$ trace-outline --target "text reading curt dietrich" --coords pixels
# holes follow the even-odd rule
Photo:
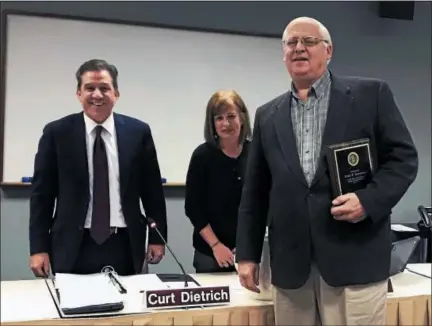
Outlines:
[[[168,294],[164,294],[152,293],[148,295],[148,303],[153,306],[164,305],[175,305],[196,304],[200,304],[226,302],[229,298],[229,294],[227,290],[223,289],[217,290],[203,291],[192,291],[184,290],[177,292],[173,292]]]

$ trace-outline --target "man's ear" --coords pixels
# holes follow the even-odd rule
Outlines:
[[[118,99],[120,96],[120,92],[117,90],[115,90],[115,97]]]
[[[329,45],[327,46],[328,60],[331,60],[333,52],[333,46],[331,45]]]
[[[82,92],[78,89],[77,88],[76,95],[78,99],[80,99],[81,93]]]

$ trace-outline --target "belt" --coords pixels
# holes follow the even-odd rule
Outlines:
[[[117,234],[121,232],[123,232],[127,230],[127,228],[125,227],[110,227],[110,235]]]
[[[109,235],[111,235],[116,234],[125,230],[126,230],[126,227],[110,227],[109,231]],[[92,230],[89,228],[84,229],[89,232]]]

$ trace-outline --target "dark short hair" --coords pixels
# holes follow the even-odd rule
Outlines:
[[[243,144],[246,140],[250,139],[252,133],[249,112],[241,96],[234,90],[229,90],[225,91],[219,91],[214,93],[210,98],[207,104],[204,131],[204,137],[206,142],[218,147],[219,147],[219,142],[215,127],[214,118],[228,108],[234,105],[238,111],[242,124],[239,140],[239,144]]]
[[[118,90],[118,82],[117,80],[118,76],[118,72],[117,68],[113,65],[104,60],[100,59],[92,59],[83,63],[78,69],[76,73],[77,85],[78,91],[81,87],[82,83],[82,75],[87,72],[94,71],[101,71],[105,70],[108,71],[112,79],[112,83],[115,90]]]

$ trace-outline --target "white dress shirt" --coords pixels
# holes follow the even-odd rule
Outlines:
[[[101,124],[104,129],[103,130],[101,136],[105,144],[107,155],[109,178],[110,213],[110,227],[126,227],[121,205],[120,194],[120,183],[119,166],[117,140],[113,114],[112,114]],[[89,178],[90,201],[84,227],[89,229],[91,225],[93,202],[93,150],[96,133],[95,128],[98,124],[83,113],[85,123],[86,133],[86,141],[88,162]]]

